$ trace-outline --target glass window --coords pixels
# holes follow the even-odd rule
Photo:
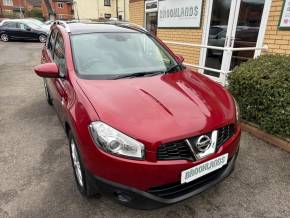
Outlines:
[[[22,30],[28,30],[29,28],[26,24],[20,23],[18,23],[18,28],[20,28]]]
[[[111,14],[104,14],[104,16],[106,19],[110,19],[111,18]]]
[[[51,55],[55,44],[56,34],[57,36],[57,31],[55,30],[53,30],[50,35],[49,38],[47,46],[47,47],[49,51],[50,49]]]
[[[58,8],[64,8],[64,3],[62,2],[58,2],[57,4]]]
[[[158,13],[156,12],[147,12],[146,15],[146,28],[151,34],[156,35],[157,35],[157,27],[158,17]]]
[[[2,26],[9,28],[17,28],[17,23],[15,22],[7,22]]]
[[[104,0],[104,6],[111,6],[111,0]]]
[[[3,0],[3,5],[6,6],[13,6],[13,1],[11,0]]]
[[[165,71],[175,65],[176,63],[173,58],[164,48],[151,37],[142,33],[94,33],[90,34],[75,35],[71,37],[72,47],[76,69],[79,75],[99,79],[111,79],[122,75],[142,72],[145,73]]]
[[[228,25],[228,21],[231,7],[231,2],[233,1],[223,0],[214,0],[213,2],[211,15],[210,28],[208,39],[208,46],[224,47],[225,43],[227,29]],[[219,70],[221,69],[223,57],[223,50],[207,49],[206,59],[205,63],[205,67],[211,68]],[[219,77],[220,75],[219,73],[211,71],[205,70],[204,72],[209,75]]]
[[[146,5],[146,10],[153,9],[157,9],[157,2],[147,2]]]
[[[65,75],[66,73],[66,66],[65,55],[64,42],[62,37],[59,33],[55,42],[54,55],[53,54],[54,62],[58,65],[60,73],[60,74]]]
[[[25,22],[27,26],[31,27],[29,28],[38,29],[42,27],[34,23],[30,22]]]
[[[257,42],[259,33],[260,26],[264,8],[265,0],[252,0],[254,1],[241,0],[240,13],[239,12],[238,22],[236,31],[234,47],[236,48],[243,47],[256,47]],[[237,51],[233,52],[230,68],[231,71],[237,66],[246,61],[253,58],[255,51]]]

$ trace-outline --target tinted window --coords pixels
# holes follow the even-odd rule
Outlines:
[[[216,27],[211,27],[209,33],[209,35],[215,35],[222,31],[224,29]]]
[[[143,73],[159,71],[165,71],[176,63],[164,48],[151,37],[142,33],[93,33],[91,34],[75,35],[71,37],[75,65],[80,76],[81,75],[101,79],[107,79],[122,75],[142,72]]]
[[[50,35],[49,38],[47,47],[49,51],[50,49],[51,54],[52,54],[55,43],[56,35],[57,35],[57,31],[55,30],[53,30]]]
[[[2,26],[9,28],[17,28],[17,23],[15,22],[7,22]]]
[[[60,74],[65,75],[66,73],[66,68],[65,55],[64,44],[62,36],[59,33],[55,42],[54,55],[53,54],[54,59],[54,62],[58,65],[60,72]]]
[[[22,30],[27,30],[30,28],[25,24],[21,23],[17,23],[19,24],[17,25],[19,29],[20,28]]]

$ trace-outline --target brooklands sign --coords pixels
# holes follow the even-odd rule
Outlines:
[[[171,28],[178,27],[189,28],[193,28],[200,27],[201,14],[202,8],[202,0],[159,0],[158,13],[158,27]]]

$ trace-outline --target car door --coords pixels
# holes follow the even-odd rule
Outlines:
[[[23,23],[17,23],[17,27],[19,28],[19,36],[20,34],[21,38],[26,39],[31,39],[35,38],[34,34],[33,29],[32,29],[27,25]]]
[[[66,65],[65,52],[64,41],[62,36],[60,32],[58,32],[56,36],[55,45],[53,51],[53,62],[57,64],[61,78],[57,78],[51,79],[52,85],[51,83],[52,87],[51,93],[52,92],[53,103],[60,119],[63,123],[66,117],[65,113],[65,109],[68,101],[68,96],[67,91],[68,83],[66,79],[65,78],[67,75],[67,69]]]
[[[18,31],[19,33],[19,31],[17,27],[17,23],[15,22],[7,21],[3,26],[5,30],[7,35],[11,38],[19,38]]]

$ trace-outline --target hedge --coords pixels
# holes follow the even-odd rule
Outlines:
[[[262,129],[274,135],[290,138],[290,57],[285,55],[263,55],[257,59],[251,60],[242,64],[233,71],[228,77],[229,85],[229,89],[238,102],[241,110],[241,117],[246,120],[255,123]]]

